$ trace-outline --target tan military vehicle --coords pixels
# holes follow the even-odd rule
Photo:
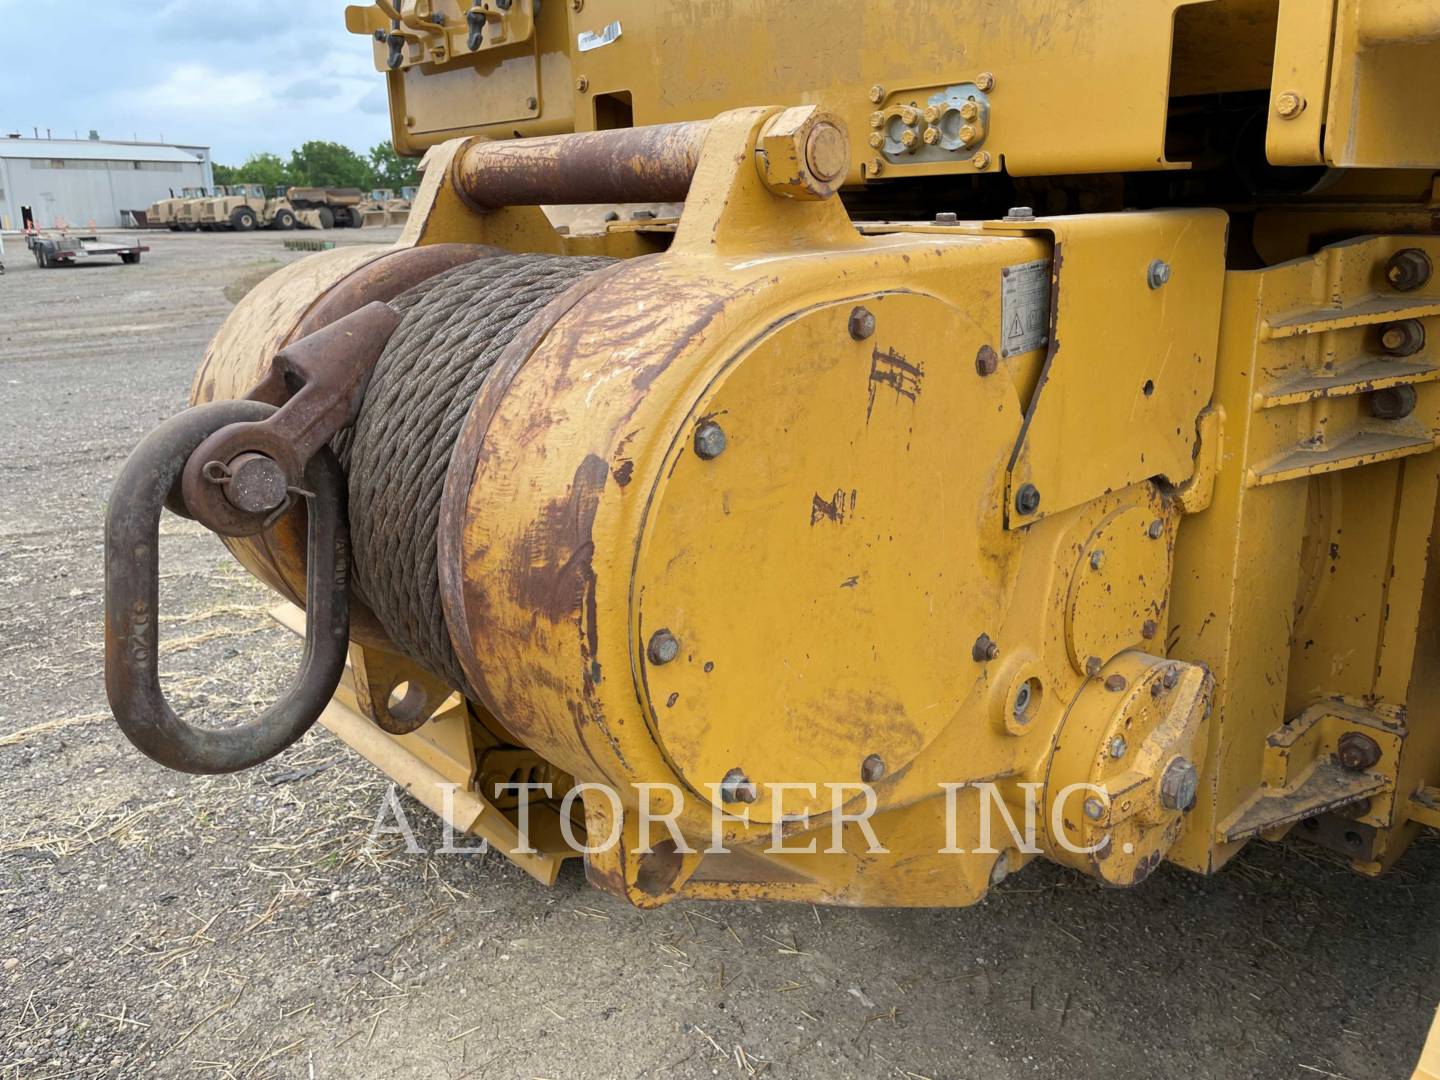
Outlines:
[[[204,205],[211,197],[210,191],[202,187],[183,189],[182,197],[178,202],[174,212],[174,219],[171,225],[172,231],[196,231],[200,224],[200,215]]]
[[[288,230],[296,228],[297,219],[282,187],[268,192],[264,185],[253,183],[240,183],[220,190],[216,197],[206,203],[201,213],[200,226],[206,229],[225,229],[242,232],[248,232],[260,227]]]
[[[354,227],[360,228],[364,221],[362,206],[367,197],[357,188],[290,187],[287,194],[289,202],[299,223],[308,228],[322,229]]]
[[[415,188],[403,189],[402,194],[397,196],[393,189],[378,188],[371,191],[360,209],[364,225],[378,227],[404,225],[408,220]]]

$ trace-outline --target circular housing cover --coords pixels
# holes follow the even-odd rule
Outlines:
[[[1004,372],[980,376],[974,358],[987,339],[963,312],[931,296],[891,293],[809,309],[773,326],[723,368],[677,433],[651,498],[632,587],[632,655],[647,716],[667,758],[696,793],[719,803],[718,786],[736,769],[753,784],[752,820],[825,812],[832,807],[831,783],[855,784],[865,771],[893,779],[950,723],[976,686],[979,671],[970,654],[977,637],[997,624],[1007,600],[1011,569],[1003,517],[1006,467],[1022,418],[1014,385]],[[674,636],[679,649],[651,650],[648,643],[662,630]]]

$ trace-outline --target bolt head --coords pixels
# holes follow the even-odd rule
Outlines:
[[[1392,288],[1405,292],[1412,291],[1426,284],[1430,279],[1433,268],[1430,258],[1426,252],[1418,248],[1407,248],[1398,252],[1389,259],[1385,268],[1385,278]]]
[[[1098,821],[1104,816],[1104,805],[1098,798],[1091,796],[1086,799],[1084,805],[1084,812],[1086,817],[1093,821]]]
[[[971,160],[973,167],[980,171],[985,171],[990,167],[991,161],[991,155],[987,152],[982,151],[975,154]]]
[[[986,71],[977,75],[974,81],[977,88],[984,92],[988,92],[994,89],[995,83],[995,77],[993,73]]]
[[[829,198],[837,191],[849,168],[850,154],[849,140],[843,121],[812,106],[798,106],[783,110],[766,122],[756,145],[755,162],[762,181],[774,195],[802,200],[818,200]]]
[[[883,111],[873,111],[870,115],[869,122],[872,129],[879,129],[883,127],[885,118]]]
[[[1147,528],[1147,536],[1152,539],[1158,539],[1164,534],[1164,523],[1159,519],[1154,519]]]
[[[923,111],[923,118],[927,124],[935,124],[942,114],[941,108],[937,105],[932,104],[926,107]]]
[[[874,334],[876,329],[876,320],[874,314],[867,308],[860,305],[852,309],[848,321],[848,329],[851,337],[857,341],[866,340]]]
[[[882,174],[885,167],[885,163],[883,159],[877,157],[870,160],[868,171],[869,176],[874,177]]]
[[[883,86],[879,84],[874,84],[869,91],[869,100],[873,103],[878,104],[884,100],[885,92]]]
[[[901,133],[900,140],[901,144],[908,149],[913,149],[917,143],[919,138],[914,130],[907,130]]]
[[[1193,808],[1197,800],[1198,792],[1198,771],[1192,763],[1181,756],[1172,761],[1167,767],[1162,775],[1160,783],[1160,803],[1166,809],[1187,812]]]
[[[1091,554],[1089,558],[1089,565],[1092,570],[1099,571],[1102,567],[1104,563],[1104,553],[1103,549],[1095,549]]]
[[[662,628],[652,635],[647,646],[647,656],[652,663],[658,665],[668,664],[677,658],[680,648],[678,640],[670,630]]]
[[[1171,265],[1160,259],[1155,259],[1149,265],[1147,272],[1147,282],[1150,289],[1157,290],[1165,286],[1171,278]]]
[[[931,126],[925,129],[923,135],[923,140],[926,145],[933,145],[939,142],[941,134],[938,128]]]
[[[899,109],[899,116],[903,123],[907,125],[913,125],[917,123],[919,119],[919,114],[916,109],[906,106]]]
[[[886,774],[886,764],[879,755],[871,754],[864,759],[861,765],[860,775],[862,780],[867,783],[874,783],[880,780]]]
[[[972,659],[978,662],[987,662],[996,659],[999,654],[998,644],[990,638],[988,634],[982,633],[972,647]]]
[[[694,437],[694,447],[696,455],[703,460],[713,460],[725,451],[728,443],[726,434],[719,424],[713,421],[705,421],[697,427]]]
[[[952,225],[958,223],[958,215],[954,212],[940,212],[935,215],[935,224]]]
[[[1030,681],[1027,680],[1020,685],[1016,692],[1012,707],[1013,716],[1018,720],[1024,721],[1033,702],[1034,696]]]
[[[720,796],[723,802],[730,803],[754,803],[758,796],[755,786],[741,769],[733,768],[724,775],[720,787]]]
[[[1033,208],[1027,206],[1011,207],[1007,212],[1003,220],[1008,221],[1030,221],[1034,220],[1036,216]]]
[[[575,88],[578,93],[586,93],[589,88],[589,81],[587,76],[581,75],[576,79]]]
[[[867,141],[873,149],[880,149],[884,143],[884,136],[878,132],[872,132],[869,136]]]
[[[1124,691],[1127,685],[1126,679],[1121,675],[1117,673],[1107,677],[1104,683],[1105,689],[1110,692],[1118,693]]]
[[[1108,749],[1109,755],[1112,759],[1118,760],[1124,757],[1128,749],[1126,741],[1123,736],[1117,735],[1110,740]]]
[[[1015,497],[1015,507],[1019,514],[1027,516],[1036,512],[1040,504],[1040,491],[1032,484],[1026,483],[1021,486]]]
[[[959,140],[962,144],[967,146],[977,141],[978,137],[978,130],[974,125],[968,124],[964,124],[959,129],[957,135]]]
[[[1141,632],[1142,638],[1146,640],[1152,640],[1158,632],[1158,625],[1155,620],[1147,619],[1142,623]]]
[[[1174,665],[1169,665],[1165,671],[1162,680],[1164,688],[1168,690],[1173,688],[1179,682],[1179,669]]]
[[[1287,120],[1296,118],[1306,109],[1306,102],[1304,97],[1294,90],[1286,90],[1277,95],[1275,103],[1275,110],[1278,116]]]
[[[1371,737],[1359,732],[1348,732],[1338,740],[1336,757],[1342,767],[1349,771],[1360,772],[1371,768],[1380,760],[1381,752],[1378,743]]]
[[[978,118],[979,114],[979,108],[976,102],[967,100],[960,105],[959,112],[962,119],[967,122],[972,122]]]

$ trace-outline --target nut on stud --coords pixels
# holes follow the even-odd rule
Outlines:
[[[1388,260],[1384,272],[1386,280],[1397,291],[1407,292],[1420,288],[1430,280],[1433,268],[1430,258],[1426,252],[1418,248],[1408,248],[1400,250]]]
[[[1032,484],[1026,483],[1021,486],[1015,497],[1015,508],[1022,515],[1028,516],[1036,512],[1040,504],[1040,491]]]
[[[988,662],[996,659],[999,654],[998,644],[985,633],[981,633],[972,647],[972,659],[977,662]]]
[[[774,195],[802,200],[821,200],[834,195],[842,183],[849,168],[850,149],[848,136],[843,121],[812,106],[800,106],[786,109],[770,119],[762,129],[756,149],[756,164],[762,181]]]
[[[1158,290],[1168,283],[1171,277],[1171,266],[1163,260],[1155,259],[1149,265],[1147,269],[1147,284],[1151,290]]]

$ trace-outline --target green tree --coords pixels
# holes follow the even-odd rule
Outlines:
[[[367,190],[374,186],[371,165],[352,149],[338,143],[323,141],[308,141],[296,150],[292,151],[289,171],[291,183],[301,186],[324,187],[346,187]]]
[[[286,164],[278,155],[270,153],[259,153],[250,156],[243,165],[234,171],[235,179],[231,182],[256,183],[261,184],[268,188],[290,183],[289,173]]]
[[[402,188],[419,186],[419,159],[403,157],[398,154],[389,140],[371,148],[369,155],[369,162],[373,175],[374,186],[390,189],[398,193]]]
[[[214,163],[213,168],[214,180],[217,186],[227,186],[238,182],[239,169],[218,163]]]

